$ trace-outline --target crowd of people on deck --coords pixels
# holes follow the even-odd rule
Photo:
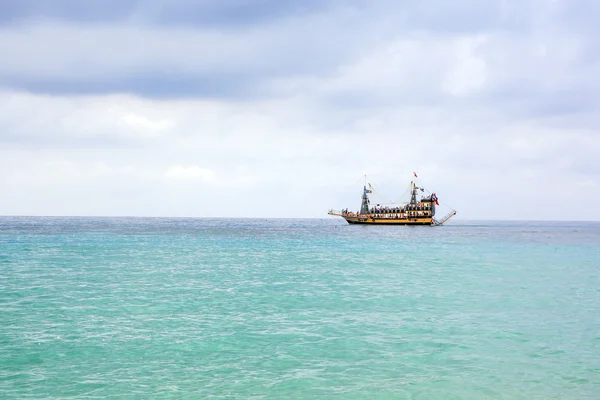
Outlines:
[[[409,211],[413,211],[430,210],[431,208],[430,203],[418,203],[416,204],[407,204],[403,207],[379,207],[371,208],[369,211],[370,214],[378,214],[399,213],[403,213]]]

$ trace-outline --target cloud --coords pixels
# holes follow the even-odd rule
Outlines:
[[[310,97],[313,103],[325,103],[327,107],[344,108],[360,113],[363,108],[452,105],[459,96],[464,107],[493,106],[514,116],[587,113],[598,105],[598,89],[594,74],[599,67],[597,35],[590,35],[591,24],[575,24],[576,19],[587,20],[574,3],[567,2],[462,0],[451,3],[432,1],[407,5],[394,2],[309,2],[231,1],[222,3],[181,1],[169,2],[94,2],[85,7],[66,1],[47,6],[46,2],[9,2],[4,7],[13,23],[0,28],[0,49],[7,56],[0,67],[0,86],[10,90],[55,95],[127,94],[151,98],[193,98],[250,101],[297,96]],[[97,15],[97,23],[90,24],[86,13]],[[242,11],[252,9],[245,21]]]
[[[398,198],[415,169],[427,187],[433,189],[464,218],[562,219],[600,218],[595,210],[578,210],[557,217],[555,210],[572,198],[567,186],[592,197],[600,195],[600,172],[595,158],[600,151],[599,85],[595,75],[600,66],[597,28],[580,4],[563,1],[474,1],[409,3],[353,1],[303,2],[244,1],[216,2],[182,1],[168,2],[91,2],[86,7],[69,2],[3,2],[0,8],[0,51],[6,55],[0,65],[0,182],[8,194],[0,199],[0,209],[7,213],[58,213],[92,215],[283,216],[319,217],[330,207],[351,207],[356,201],[364,173],[390,198]]]
[[[125,128],[129,130],[141,132],[142,134],[155,135],[161,132],[169,129],[173,127],[173,122],[165,119],[158,120],[154,120],[146,116],[141,115],[133,113],[129,113],[121,117],[121,122]]]
[[[310,0],[290,0],[283,2],[275,0],[250,1],[246,0],[225,0],[218,2],[202,0],[172,0],[168,2],[157,0],[112,0],[90,0],[83,2],[76,0],[54,0],[50,2],[43,0],[23,0],[21,1],[7,1],[0,4],[0,21],[9,24],[21,23],[42,18],[84,23],[105,23],[126,21],[133,23],[152,25],[212,25],[237,27],[251,24],[264,23],[270,20],[283,18],[287,16],[314,12],[327,7],[333,2],[325,0],[320,1]]]
[[[170,167],[165,173],[164,176],[169,179],[180,180],[198,180],[209,183],[216,181],[216,174],[212,170],[204,168],[200,168],[199,166],[189,166],[187,167],[178,165]]]
[[[45,121],[52,128],[19,144],[5,142],[0,157],[0,181],[6,190],[0,205],[9,214],[58,213],[85,215],[275,216],[319,217],[329,207],[352,207],[359,195],[361,178],[365,174],[390,199],[398,199],[415,169],[426,187],[439,193],[442,202],[460,210],[462,218],[557,218],[554,211],[572,195],[565,187],[579,188],[592,197],[600,194],[596,157],[600,150],[600,137],[590,130],[552,128],[541,122],[519,122],[502,120],[502,115],[477,111],[456,113],[445,108],[415,107],[403,110],[387,110],[349,125],[342,131],[320,123],[314,124],[316,112],[295,99],[239,104],[221,101],[188,100],[184,101],[145,100],[132,97],[67,98],[57,102],[68,112],[64,115],[53,111],[57,98],[27,95],[2,120],[21,115],[24,120],[11,122],[16,134],[23,131],[31,104],[50,113]],[[94,141],[76,135],[76,129],[65,132],[59,122],[67,116],[94,126],[104,122],[105,114],[89,112],[90,105],[97,110],[118,109],[109,125],[121,129],[115,137],[128,138],[124,145],[102,135],[102,131],[90,130],[98,135]],[[120,117],[134,114],[158,121],[171,120],[175,124],[160,135],[132,135],[132,129],[119,125]],[[588,211],[582,210],[569,215],[570,219],[588,217]],[[19,200],[25,198],[44,199],[43,205]],[[135,203],[134,198],[147,198],[153,201]],[[111,145],[98,146],[105,140]],[[68,141],[79,141],[78,147]]]
[[[0,50],[11,55],[0,67],[0,85],[14,90],[25,90],[51,94],[132,93],[150,97],[210,97],[263,96],[264,82],[276,77],[298,74],[327,74],[335,68],[340,59],[344,59],[361,47],[367,46],[372,34],[348,31],[347,27],[359,18],[358,10],[341,8],[308,15],[311,30],[305,32],[306,20],[295,14],[285,19],[270,20],[259,26],[236,25],[235,29],[213,26],[179,24],[158,26],[120,21],[109,24],[82,25],[71,19],[64,23],[53,19],[32,20],[17,28],[10,25],[0,29]],[[352,46],[342,46],[350,40],[354,42]]]
[[[484,87],[486,80],[486,62],[476,54],[478,47],[485,41],[485,37],[476,37],[474,38],[467,38],[459,43],[459,47],[456,51],[456,61],[445,76],[441,86],[443,91],[455,96],[463,96],[475,92]]]
[[[177,125],[173,114],[165,109],[159,109],[155,104],[128,96],[88,97],[56,97],[40,96],[19,92],[0,92],[0,142],[8,145],[30,147],[69,147],[73,148],[92,147],[102,148],[129,147],[142,144],[153,138],[156,139],[173,132]]]

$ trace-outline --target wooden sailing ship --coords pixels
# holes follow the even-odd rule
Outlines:
[[[396,204],[382,205],[371,207],[369,196],[373,191],[371,184],[367,184],[365,178],[365,184],[363,190],[362,201],[360,211],[354,212],[347,209],[339,211],[329,210],[328,214],[334,216],[341,216],[350,224],[402,225],[413,225],[434,226],[441,225],[447,221],[457,213],[452,209],[449,213],[439,220],[435,218],[436,212],[436,206],[440,206],[436,193],[424,195],[425,189],[419,186],[412,180],[410,184],[410,192],[411,196],[409,201],[400,205]],[[422,194],[419,199],[420,192]]]

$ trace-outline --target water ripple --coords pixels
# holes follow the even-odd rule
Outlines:
[[[0,397],[10,399],[67,398],[210,398],[277,399],[281,398],[506,399],[593,399],[600,391],[600,332],[599,224],[491,223],[463,223],[435,229],[352,227],[328,220],[230,220],[123,218],[30,218],[0,217]]]

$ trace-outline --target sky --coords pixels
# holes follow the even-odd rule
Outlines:
[[[376,190],[373,202],[400,201],[416,171],[419,185],[437,194],[444,208],[456,208],[458,220],[600,220],[600,133],[600,2],[589,0],[346,0],[169,0],[1,0],[0,15],[0,215],[328,218],[327,209],[359,208],[364,175]]]

